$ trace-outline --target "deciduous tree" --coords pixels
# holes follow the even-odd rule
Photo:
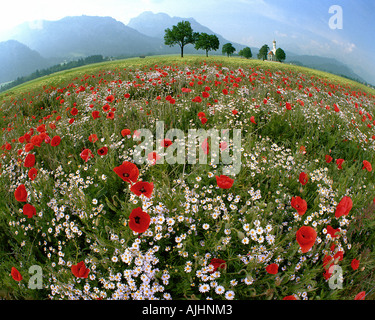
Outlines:
[[[227,43],[225,44],[224,44],[222,48],[222,52],[223,54],[227,54],[228,57],[234,53],[236,49],[235,49],[231,43]]]
[[[178,23],[177,24],[177,25],[172,27],[172,29],[169,28],[165,29],[164,41],[165,45],[173,46],[177,44],[180,46],[181,50],[181,57],[183,57],[183,52],[184,46],[190,43],[191,44],[195,43],[196,40],[199,34],[200,33],[194,32],[189,21],[182,21]]]
[[[239,55],[244,57],[248,59],[252,57],[252,53],[250,48],[249,47],[245,47],[245,48],[239,51]]]
[[[280,62],[284,61],[286,59],[286,55],[283,49],[279,48],[276,51],[276,60]]]
[[[219,49],[219,40],[217,36],[215,35],[210,35],[206,33],[200,33],[195,43],[195,49],[200,50],[198,49],[202,49],[206,51],[206,55],[208,58],[208,51],[215,50]]]

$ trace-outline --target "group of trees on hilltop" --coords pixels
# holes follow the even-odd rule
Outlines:
[[[182,21],[172,27],[172,29],[169,28],[165,29],[164,44],[170,46],[179,45],[181,50],[181,57],[183,57],[184,50],[184,46],[188,44],[194,44],[196,50],[202,49],[206,51],[206,56],[208,56],[208,52],[214,50],[214,51],[218,50],[220,45],[218,37],[215,35],[210,35],[206,33],[202,33],[194,32],[189,21]],[[222,46],[222,53],[227,55],[228,57],[233,54],[236,50],[231,43],[227,43]],[[258,59],[266,60],[269,48],[266,44],[259,50]],[[251,48],[247,47],[239,51],[239,55],[248,59],[252,57]],[[276,59],[281,62],[285,60],[285,52],[280,48],[276,50]]]
[[[183,57],[184,50],[184,46],[188,44],[194,44],[196,50],[202,49],[206,51],[206,56],[208,56],[208,52],[213,50],[215,51],[219,49],[220,43],[218,37],[215,35],[211,35],[206,33],[202,33],[194,32],[189,21],[182,21],[172,27],[172,29],[169,28],[165,29],[164,44],[170,46],[179,45],[181,50],[181,57]],[[236,50],[231,43],[223,44],[222,50],[223,54],[232,55]]]
[[[172,29],[168,28],[165,30],[165,34],[164,39],[165,44],[170,46],[179,45],[181,50],[181,57],[183,57],[184,46],[188,44],[194,44],[196,49],[202,49],[206,51],[206,56],[208,56],[208,52],[212,50],[216,51],[219,47],[219,38],[215,35],[210,35],[206,33],[202,33],[194,32],[189,21],[180,21],[177,25],[172,27]]]
[[[257,54],[258,59],[265,60],[267,59],[267,56],[270,49],[268,45],[266,44],[260,48],[258,55]],[[277,61],[281,62],[285,60],[286,59],[286,55],[283,49],[279,48],[276,51],[275,56]]]

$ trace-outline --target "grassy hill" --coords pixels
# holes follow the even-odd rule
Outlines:
[[[190,56],[159,56],[101,63],[61,72],[26,83],[0,95],[1,156],[0,162],[0,294],[6,299],[242,299],[335,299],[352,300],[362,294],[367,299],[374,299],[374,266],[375,187],[372,166],[375,162],[375,91],[355,82],[326,73],[296,66],[237,58]]]

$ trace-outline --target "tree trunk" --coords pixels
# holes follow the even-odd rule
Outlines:
[[[183,48],[185,47],[181,46],[181,58],[183,58]]]
[[[208,57],[208,50],[206,50],[206,57]]]

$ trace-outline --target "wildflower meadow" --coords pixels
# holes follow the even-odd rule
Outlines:
[[[375,91],[352,81],[309,69],[276,63],[225,57],[171,56],[115,61],[83,67],[41,78],[0,95],[0,192],[0,295],[4,299],[172,300],[190,299],[203,300],[284,300],[334,300],[374,299],[375,181],[372,167],[375,163]]]

